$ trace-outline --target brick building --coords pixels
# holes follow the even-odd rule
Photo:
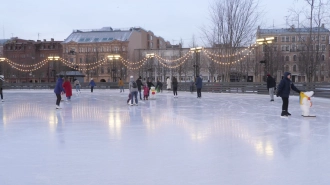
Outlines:
[[[72,66],[79,66],[86,69],[83,65],[93,63],[104,59],[107,61],[103,64],[94,69],[84,71],[86,76],[85,81],[88,82],[92,77],[97,82],[116,82],[120,78],[125,80],[129,80],[129,75],[135,75],[136,71],[130,71],[126,66],[130,64],[124,64],[119,60],[109,60],[108,55],[120,55],[123,59],[134,62],[138,57],[137,57],[140,53],[136,52],[136,49],[157,49],[166,48],[166,43],[163,38],[155,36],[153,32],[144,30],[145,29],[137,27],[126,29],[114,29],[110,27],[103,27],[105,28],[90,30],[74,30],[62,44],[63,46],[63,58],[72,64]]]
[[[313,58],[315,58],[316,70],[312,80],[316,82],[329,81],[329,69],[330,71],[329,62],[329,30],[322,25],[321,27],[312,28],[311,30],[308,28],[296,28],[292,27],[287,29],[261,29],[258,26],[257,35],[257,39],[270,37],[274,37],[273,43],[258,47],[259,56],[259,60],[267,59],[273,66],[273,70],[267,70],[273,74],[271,75],[277,76],[277,80],[279,81],[284,71],[290,71],[292,74],[292,80],[295,82],[307,82],[306,73],[306,63],[303,62],[306,53],[313,53]],[[312,33],[310,39],[310,32]]]
[[[50,41],[42,40],[44,41],[39,40],[37,41],[20,39],[16,37],[9,40],[4,44],[3,49],[3,56],[8,59],[15,63],[26,65],[36,64],[46,59],[50,56],[60,56],[63,52],[61,41],[55,41],[52,38]],[[12,68],[10,64],[6,63],[2,63],[1,67],[1,71],[5,76],[5,78],[11,82],[16,83],[27,83],[31,82],[35,83],[40,82],[54,82],[56,73],[57,73],[64,69],[64,66],[58,62],[53,61],[51,62],[46,62],[44,66],[37,70],[32,72],[23,72],[19,70]],[[22,69],[22,67],[18,67]],[[33,68],[28,69],[34,69]]]

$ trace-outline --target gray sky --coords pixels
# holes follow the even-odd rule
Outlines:
[[[0,21],[1,28],[4,25],[5,35],[2,28],[0,32],[0,37],[10,38],[12,36],[27,39],[37,40],[39,32],[40,34],[40,39],[46,39],[55,38],[55,40],[63,40],[71,33],[73,29],[95,29],[107,26],[115,28],[128,28],[134,26],[140,26],[146,29],[154,32],[157,36],[161,36],[167,40],[175,44],[182,38],[186,46],[191,43],[191,39],[193,34],[198,38],[202,36],[199,28],[207,24],[208,18],[208,7],[212,0],[111,0],[95,0],[91,1],[81,0],[12,0],[1,2]],[[264,12],[263,21],[263,27],[272,27],[274,21],[277,28],[286,27],[285,17],[288,13],[288,8],[293,6],[293,0],[260,0],[260,10]]]

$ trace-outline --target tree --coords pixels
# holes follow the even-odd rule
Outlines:
[[[209,15],[210,17],[210,22],[209,26],[203,26],[202,31],[205,36],[204,44],[212,47],[217,46],[218,50],[218,53],[221,53],[229,57],[223,58],[222,59],[223,62],[229,62],[234,61],[232,54],[236,53],[239,48],[250,44],[254,40],[255,36],[255,32],[258,22],[259,18],[259,14],[257,10],[258,6],[258,2],[255,0],[214,0],[210,7]],[[231,65],[226,65],[221,68],[221,76],[223,76],[225,81],[229,81],[230,77]]]

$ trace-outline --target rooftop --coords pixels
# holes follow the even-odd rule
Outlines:
[[[278,29],[258,29],[259,34],[275,34],[292,33],[306,33],[310,32],[310,28],[282,28]],[[329,29],[327,29],[323,27],[314,27],[313,29],[312,27],[312,32],[319,32],[317,31],[324,32],[329,32]]]

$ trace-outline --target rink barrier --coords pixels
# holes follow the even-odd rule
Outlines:
[[[204,82],[203,85],[202,92],[217,93],[232,93],[255,94],[268,94],[268,91],[266,87],[266,83],[248,82],[228,82],[214,83]],[[297,88],[303,91],[315,91],[314,97],[321,97],[330,98],[330,83],[295,83]],[[3,88],[6,89],[32,89],[30,90],[37,89],[54,89],[56,83],[4,83]],[[119,89],[118,82],[98,82],[95,89]],[[179,82],[178,87],[178,91],[190,91],[191,86],[191,82]],[[81,83],[81,89],[90,89],[89,83]],[[166,88],[166,83],[163,83],[163,90],[167,89]],[[124,88],[127,89],[128,87],[128,83],[125,83]],[[196,88],[197,87],[193,86],[193,91],[196,92]],[[298,94],[292,91],[291,95],[296,95]],[[76,88],[72,85],[74,90]]]

